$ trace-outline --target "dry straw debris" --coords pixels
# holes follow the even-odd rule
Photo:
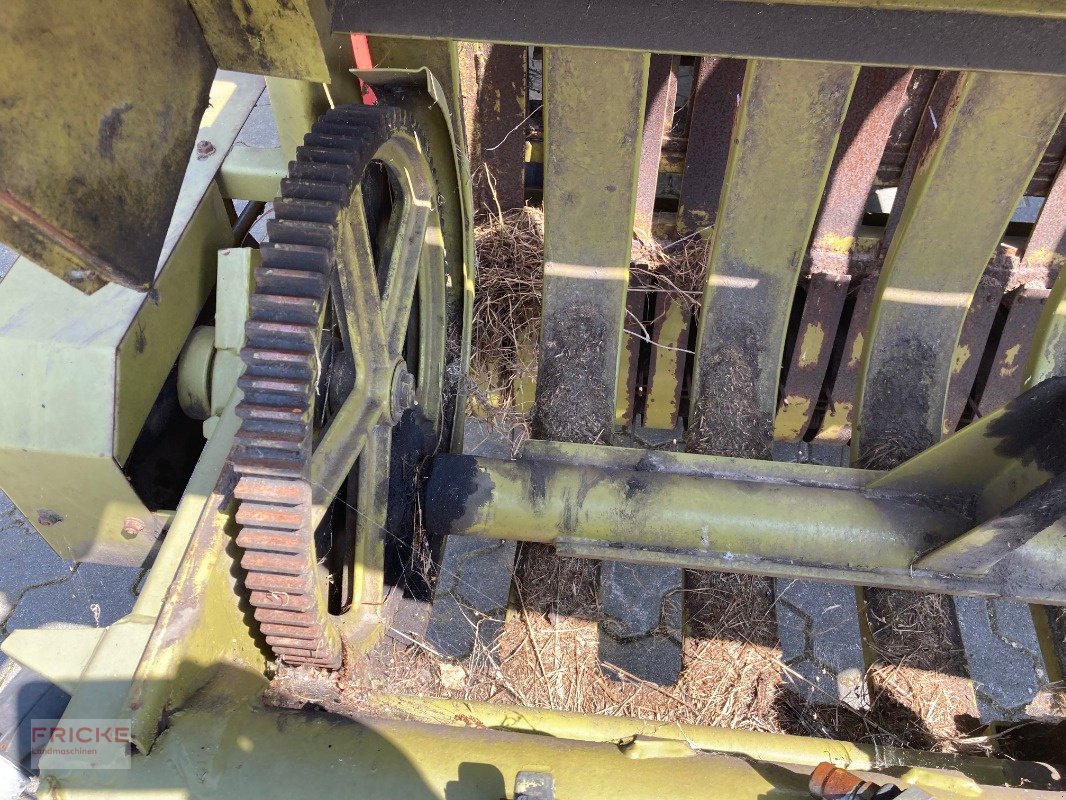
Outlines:
[[[870,671],[871,709],[861,712],[827,703],[807,702],[788,689],[782,678],[786,670],[776,633],[771,582],[756,576],[686,572],[686,629],[683,672],[675,686],[659,686],[628,675],[615,682],[604,675],[598,660],[597,562],[558,557],[545,545],[522,545],[516,565],[511,608],[496,647],[479,646],[469,658],[456,662],[440,657],[424,641],[389,636],[367,655],[357,659],[342,682],[307,670],[283,671],[275,690],[341,713],[382,713],[381,705],[370,701],[375,693],[483,701],[641,719],[803,735],[937,751],[985,754],[991,749],[972,717],[975,711],[965,674],[944,674],[929,648],[946,644],[922,621],[942,618],[937,597],[912,594],[897,616],[881,624],[874,615],[876,660]],[[890,609],[880,606],[873,613],[889,613]]]
[[[477,292],[474,300],[472,342],[472,375],[483,394],[497,402],[517,384],[530,381],[535,377],[537,344],[539,339],[544,255],[544,217],[541,208],[527,207],[486,216],[475,228],[477,255]],[[644,238],[634,238],[630,274],[630,291],[663,293],[698,307],[706,276],[707,242],[697,234],[672,241]],[[628,319],[626,327],[643,336],[648,336],[642,320]]]

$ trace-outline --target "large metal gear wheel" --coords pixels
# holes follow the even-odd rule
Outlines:
[[[235,491],[245,587],[262,634],[280,661],[334,668],[341,665],[345,630],[377,619],[385,592],[386,552],[406,570],[413,516],[407,507],[415,492],[397,492],[390,482],[410,481],[421,462],[445,443],[446,271],[438,192],[425,140],[407,112],[397,108],[351,106],[329,111],[313,126],[283,182],[255,278],[243,357],[246,369],[239,385],[244,394],[237,410],[241,425],[231,457],[238,480]]]

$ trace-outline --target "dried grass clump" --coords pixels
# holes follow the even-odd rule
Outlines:
[[[527,207],[486,216],[474,229],[478,265],[473,313],[472,344],[472,373],[483,394],[494,404],[505,403],[514,386],[523,382],[531,384],[535,376],[540,327],[544,252],[544,217],[541,208]],[[671,241],[642,236],[633,240],[630,273],[631,291],[658,292],[683,301],[694,307],[698,306],[706,277],[708,243],[697,234]],[[646,337],[643,321],[630,319],[626,325]]]

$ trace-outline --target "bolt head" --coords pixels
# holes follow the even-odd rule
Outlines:
[[[121,533],[124,538],[129,539],[135,538],[145,530],[145,523],[140,519],[133,517],[127,517],[124,521]]]

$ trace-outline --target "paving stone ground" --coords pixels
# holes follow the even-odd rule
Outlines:
[[[782,649],[782,659],[787,667],[783,675],[784,681],[794,693],[811,703],[820,704],[842,703],[857,709],[869,707],[869,695],[865,680],[866,666],[861,634],[859,606],[854,586],[777,578],[774,583],[777,626]],[[779,443],[774,444],[773,456],[776,461],[807,463],[838,467],[849,466],[848,447],[812,443]]]
[[[960,597],[952,597],[982,722],[1007,722],[1021,720],[1027,716],[1026,707],[1049,680],[1031,610],[1027,604],[1012,600]]]
[[[622,677],[627,673],[641,679],[665,686],[676,684],[682,665],[682,593],[683,571],[678,568],[604,560],[600,568],[600,599],[603,616],[599,626],[599,658],[603,672],[610,677]]]
[[[112,623],[131,611],[146,571],[138,568],[118,567],[69,561],[58,556],[5,495],[0,490],[0,643],[14,630],[32,628],[102,627]],[[26,783],[27,749],[17,745],[21,740],[17,727],[47,706],[49,718],[65,704],[65,694],[49,690],[43,678],[20,667],[0,653],[0,800],[18,797],[33,781]],[[30,689],[40,695],[31,708],[27,708],[27,693]]]

